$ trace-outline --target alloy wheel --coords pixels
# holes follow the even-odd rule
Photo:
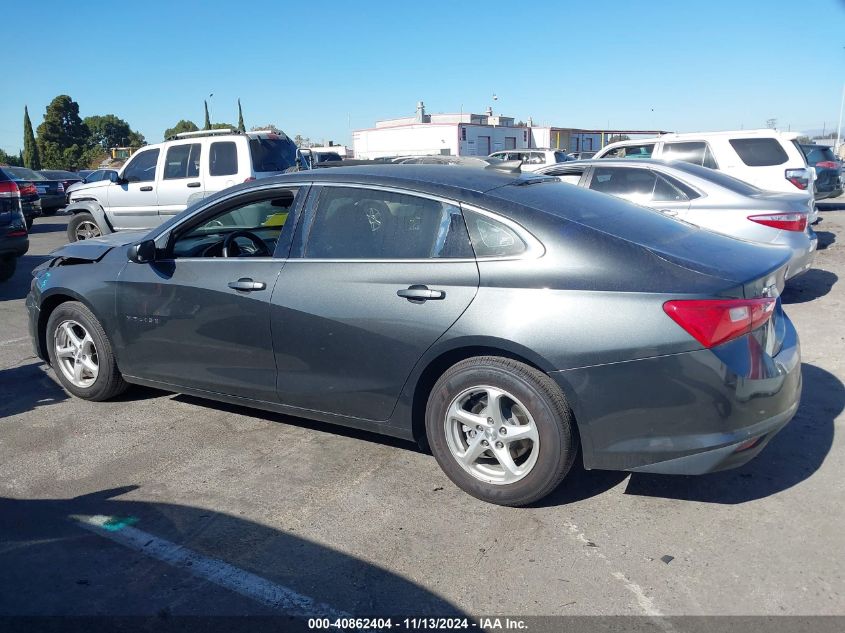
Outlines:
[[[67,320],[62,322],[57,326],[54,336],[54,351],[60,370],[67,380],[77,387],[88,388],[96,381],[99,373],[99,357],[91,335],[78,321]]]
[[[95,238],[101,236],[101,232],[96,223],[88,220],[86,220],[79,223],[75,230],[75,234],[78,241]]]

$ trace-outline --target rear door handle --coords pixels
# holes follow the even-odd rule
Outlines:
[[[187,184],[187,187],[192,188],[197,188],[201,186],[201,183],[199,182],[192,182]]]
[[[153,187],[151,186],[142,186],[141,188],[140,186],[140,191],[144,192],[148,192],[153,190]]]
[[[419,303],[429,300],[441,300],[445,298],[445,292],[440,290],[432,290],[424,285],[413,285],[406,289],[401,289],[397,291],[397,296],[404,298],[412,302]]]
[[[263,282],[258,282],[254,281],[250,278],[241,278],[236,281],[232,281],[228,283],[228,287],[236,290],[249,292],[252,291],[264,290],[267,285]]]

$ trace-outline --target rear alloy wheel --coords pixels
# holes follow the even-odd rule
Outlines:
[[[78,302],[61,303],[51,314],[47,324],[47,344],[50,363],[63,386],[67,391],[81,398],[95,401],[106,400],[124,391],[128,387],[116,365],[110,342],[97,319],[86,306]]]
[[[102,236],[102,232],[93,216],[85,211],[74,215],[68,223],[67,232],[68,239],[72,242],[81,241]]]
[[[577,442],[572,415],[558,386],[544,373],[523,363],[506,358],[490,356],[471,358],[454,365],[436,383],[429,398],[426,414],[427,438],[437,461],[452,481],[469,494],[492,503],[511,506],[525,505],[544,497],[557,487],[570,469],[577,452]]]

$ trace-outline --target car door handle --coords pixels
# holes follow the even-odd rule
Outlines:
[[[667,216],[674,217],[678,215],[678,211],[677,210],[669,209],[660,209],[659,212]]]
[[[412,302],[423,302],[429,300],[442,300],[445,296],[445,292],[440,290],[432,290],[424,285],[413,285],[406,289],[401,289],[397,291],[397,296],[405,298]]]
[[[228,283],[228,287],[236,290],[249,292],[251,291],[264,290],[267,285],[263,282],[258,282],[254,281],[250,278],[242,278]]]
[[[140,187],[140,191],[144,192],[148,192],[153,190],[153,187],[151,186],[142,186],[144,187]]]
[[[192,182],[187,184],[187,187],[192,188],[197,188],[201,186],[201,183],[199,182]]]

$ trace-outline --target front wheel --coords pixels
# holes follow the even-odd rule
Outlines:
[[[80,241],[101,236],[102,232],[93,215],[87,212],[81,212],[74,215],[69,222],[67,228],[67,237],[70,242]]]
[[[577,451],[577,437],[571,412],[559,387],[544,373],[523,363],[507,358],[486,356],[472,358],[459,362],[444,373],[432,389],[426,409],[426,432],[433,454],[448,477],[464,491],[482,500],[500,505],[519,506],[534,502],[549,494],[559,485],[573,464]]]
[[[109,399],[125,391],[128,385],[123,379],[117,366],[110,342],[100,323],[89,309],[82,303],[71,301],[59,305],[50,315],[47,325],[47,344],[50,363],[64,388],[73,395],[87,400],[100,401]]]

